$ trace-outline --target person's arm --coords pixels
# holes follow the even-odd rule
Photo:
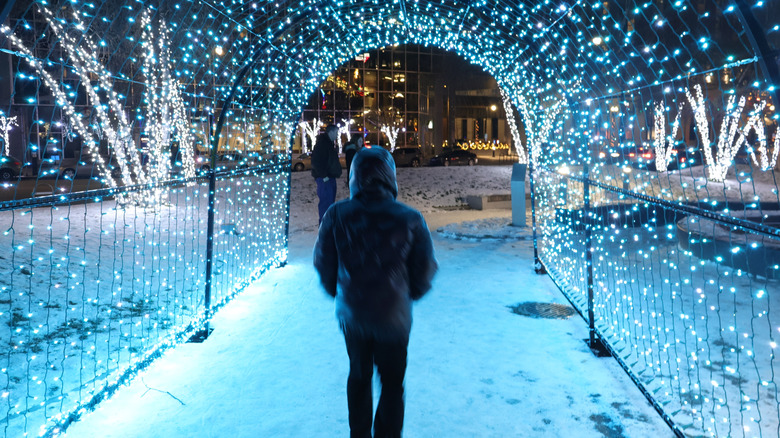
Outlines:
[[[420,214],[420,220],[413,230],[413,243],[409,258],[407,263],[409,275],[410,296],[414,300],[418,300],[431,289],[431,282],[438,269],[438,265],[434,255],[432,239],[425,221]]]
[[[342,173],[342,169],[338,153],[335,148],[334,148],[329,156],[328,169],[328,176],[334,178],[340,177]]]
[[[338,259],[338,255],[333,234],[333,209],[331,208],[325,214],[320,225],[318,237],[314,247],[313,260],[314,265],[320,277],[321,283],[328,294],[335,298],[337,291]]]
[[[311,157],[312,175],[316,178],[326,178],[328,171],[328,156],[324,145],[322,145],[322,139],[318,137],[312,150]]]

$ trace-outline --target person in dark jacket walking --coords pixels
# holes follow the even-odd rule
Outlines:
[[[382,147],[365,147],[355,154],[350,179],[350,199],[338,202],[328,209],[323,218],[314,250],[314,263],[325,291],[335,298],[337,318],[344,336],[350,363],[347,391],[351,437],[371,437],[372,420],[375,437],[400,437],[404,418],[404,380],[406,369],[407,349],[412,322],[412,301],[420,299],[431,287],[431,282],[438,267],[428,226],[419,212],[397,201],[397,187],[394,162],[390,154]],[[373,420],[372,381],[374,364],[380,377],[382,388],[376,414]]]
[[[355,154],[363,147],[364,143],[363,134],[354,134],[348,143],[344,145],[345,157],[347,173],[348,177],[350,174],[350,170],[353,159]]]
[[[327,126],[325,132],[318,135],[311,155],[312,175],[315,179],[317,186],[319,223],[321,223],[325,212],[335,201],[337,189],[336,179],[341,176],[342,171],[338,155],[334,143],[338,136],[338,127],[332,124]]]

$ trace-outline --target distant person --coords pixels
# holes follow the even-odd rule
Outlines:
[[[349,179],[351,164],[353,160],[355,153],[362,148],[364,144],[364,140],[362,134],[354,134],[348,143],[344,145],[345,156],[346,162],[346,167],[348,176],[347,180],[347,184],[349,184]]]
[[[339,160],[338,153],[335,148],[335,141],[338,136],[338,127],[332,124],[327,126],[324,133],[318,135],[311,155],[312,175],[315,179],[317,186],[319,224],[321,223],[324,213],[335,201],[337,189],[336,179],[340,177],[342,173],[342,169]]]
[[[350,180],[350,199],[338,202],[328,209],[322,221],[314,250],[314,263],[325,291],[335,298],[337,318],[344,336],[350,363],[347,391],[351,437],[371,437],[372,423],[375,437],[400,437],[404,419],[404,380],[407,362],[407,349],[412,322],[412,301],[419,299],[431,288],[431,282],[437,268],[431,237],[426,222],[419,212],[395,200],[398,194],[394,162],[389,152],[380,147],[366,147],[355,153]],[[376,365],[382,386],[378,407],[373,416],[372,381],[374,365]]]

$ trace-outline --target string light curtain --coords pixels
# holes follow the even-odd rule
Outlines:
[[[108,1],[100,3],[59,2],[15,2],[3,26],[3,64],[14,76],[1,98],[8,154],[26,164],[0,187],[1,244],[9,250],[0,264],[0,331],[3,341],[0,377],[3,436],[39,435],[52,436],[111,394],[169,348],[202,331],[209,317],[263,272],[286,261],[289,184],[289,166],[285,164],[286,143],[275,143],[263,120],[264,104],[247,98],[223,108],[224,92],[231,87],[240,59],[259,36],[235,23],[239,15],[226,16],[210,4],[176,4]],[[249,94],[265,78],[253,72],[242,84]],[[229,124],[216,136],[216,119],[224,109]],[[209,200],[209,170],[215,170],[214,198]],[[214,248],[209,261],[209,238]],[[222,160],[227,155],[241,159]]]
[[[85,158],[104,153],[114,118],[100,119],[95,97],[118,99],[136,146],[127,149],[143,161],[145,112],[142,21],[147,12],[151,23],[164,23],[169,33],[171,76],[177,79],[194,144],[196,171],[203,152],[260,150],[285,155],[299,126],[301,107],[333,70],[361,53],[396,44],[432,46],[456,53],[492,75],[524,131],[522,160],[532,165],[538,258],[568,298],[594,325],[594,330],[679,436],[776,436],[780,428],[774,358],[776,336],[778,220],[780,204],[774,170],[778,163],[777,102],[780,3],[776,0],[748,3],[710,0],[629,2],[410,1],[150,2],[114,1],[16,4],[11,9],[4,35],[17,35],[31,54],[5,39],[5,52],[15,76],[2,108],[5,117],[18,117],[9,132],[10,154],[39,167],[34,186],[68,193],[45,208],[28,204],[24,178],[15,178],[4,189],[12,200],[2,204],[8,228],[2,297],[8,342],[4,375],[7,433],[55,427],[124,369],[130,369],[155,343],[146,333],[162,329],[158,309],[176,307],[182,321],[197,313],[203,274],[205,180],[197,177],[164,188],[159,207],[74,196],[84,182],[44,173],[46,160],[75,139],[87,140],[28,58],[39,60],[96,138],[98,153],[84,153]],[[213,210],[220,239],[214,240],[215,286],[220,294],[251,279],[250,270],[236,262],[233,243],[257,249],[260,265],[284,250],[285,193],[289,195],[287,179],[272,166],[254,176],[221,178]],[[74,62],[39,9],[48,6],[75,40],[95,41],[94,59],[111,76],[111,86],[73,74]],[[85,244],[94,235],[105,236],[109,248]],[[75,381],[63,365],[77,361]],[[188,214],[169,216],[178,208],[196,209]],[[250,210],[259,223],[242,224]],[[118,198],[131,188],[118,184]],[[179,284],[193,293],[178,296]]]

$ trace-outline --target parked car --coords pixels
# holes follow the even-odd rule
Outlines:
[[[401,167],[405,166],[418,167],[421,165],[421,156],[420,149],[415,147],[404,147],[402,148],[396,148],[392,153],[393,158],[395,162],[396,167]]]
[[[303,153],[301,154],[293,154],[291,165],[292,171],[302,171],[311,169],[311,153]],[[342,169],[346,168],[346,158],[344,154],[339,154],[339,159]]]
[[[39,176],[44,177],[48,176],[53,177],[59,177],[67,179],[84,178],[90,178],[99,176],[99,172],[93,158],[89,154],[84,153],[81,158],[63,158],[58,154],[52,154],[50,153],[45,155],[39,164]],[[114,157],[102,156],[103,160],[109,169],[113,177],[118,177],[121,172],[119,165]]]
[[[635,168],[656,171],[656,164],[655,149],[652,147],[640,147],[638,148],[632,148],[621,154],[627,165]],[[671,156],[671,160],[667,166],[667,170],[676,170],[683,169],[702,164],[703,162],[699,152],[696,148],[686,148],[680,147],[673,150]]]
[[[311,155],[308,153],[304,153],[293,156],[291,165],[293,171],[302,171],[311,169]]]
[[[236,152],[222,152],[217,155],[216,162],[216,170],[218,171],[249,167],[253,166],[257,164],[257,158],[252,156],[246,156]],[[212,158],[207,154],[200,154],[196,156],[196,169],[201,172],[206,172],[210,170],[211,166],[210,159]]]
[[[21,172],[22,164],[21,160],[19,160],[13,157],[4,155],[0,155],[0,180],[4,181],[8,181],[19,175]]]
[[[436,166],[465,165],[472,166],[477,163],[477,155],[469,151],[462,149],[455,149],[446,151],[432,157],[429,162],[429,166]]]

